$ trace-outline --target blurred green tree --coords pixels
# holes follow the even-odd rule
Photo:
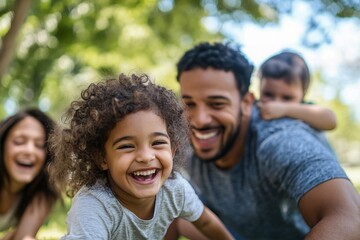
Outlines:
[[[97,78],[122,72],[147,71],[169,88],[176,88],[174,68],[175,61],[185,49],[202,40],[222,40],[221,24],[227,21],[235,21],[239,23],[247,21],[254,21],[260,24],[277,21],[279,15],[292,12],[292,1],[250,0],[184,0],[180,1],[170,0],[126,0],[122,1],[106,0],[101,1],[67,0],[62,1],[48,0],[33,1],[29,0],[20,0],[8,1],[0,0],[0,35],[1,39],[0,58],[0,104],[5,107],[0,108],[0,117],[4,116],[10,111],[15,111],[21,106],[37,105],[58,116],[80,87]],[[321,24],[315,19],[319,12],[329,14],[336,18],[359,17],[360,6],[354,2],[345,0],[332,1],[319,0],[311,2],[315,14],[309,21],[309,32],[315,29],[321,30]],[[210,32],[203,23],[207,20],[213,20],[218,24],[218,28]]]

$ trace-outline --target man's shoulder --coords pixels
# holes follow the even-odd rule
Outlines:
[[[257,110],[253,111],[254,116],[252,117],[251,128],[250,130],[253,135],[255,134],[260,142],[261,141],[276,134],[288,134],[295,131],[299,131],[305,134],[309,133],[312,134],[317,134],[315,130],[303,122],[299,120],[288,118],[282,118],[271,120],[262,120]]]

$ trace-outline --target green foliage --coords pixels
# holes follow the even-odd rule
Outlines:
[[[336,93],[334,98],[330,100],[324,99],[323,92],[324,94],[324,88],[326,81],[320,72],[313,72],[312,75],[311,85],[308,92],[307,96],[307,100],[311,101],[315,101],[315,103],[333,110],[336,115],[337,121],[337,126],[334,130],[325,132],[333,148],[337,154],[341,162],[346,165],[359,165],[360,150],[358,146],[360,139],[360,135],[357,133],[360,132],[360,123],[355,117],[351,109],[340,100],[340,94],[341,88],[337,88]],[[334,83],[333,85],[334,89],[336,86]]]
[[[276,22],[279,15],[291,12],[294,2],[289,0],[279,1],[231,0],[184,0],[180,1],[166,0],[128,0],[124,1],[106,0],[102,1],[78,0],[41,0],[34,1],[17,39],[17,46],[14,58],[5,75],[0,80],[0,118],[6,117],[9,110],[14,111],[20,108],[35,105],[48,112],[56,119],[60,118],[72,100],[79,97],[80,93],[89,83],[117,73],[145,72],[149,74],[160,84],[177,91],[178,86],[175,80],[175,68],[176,62],[186,49],[201,41],[223,40],[221,33],[221,23],[229,21],[241,22],[248,21],[257,21],[260,25],[271,21]],[[339,124],[336,130],[328,134],[333,145],[338,151],[341,159],[349,159],[347,148],[359,140],[358,134],[360,126],[351,115],[350,109],[337,98],[330,102],[324,102],[324,105],[331,107],[337,114]],[[342,1],[317,0],[308,2],[314,8],[314,14],[327,13],[336,17],[359,17],[360,6]],[[0,8],[0,36],[2,39],[9,30],[14,7],[16,1],[5,1]],[[318,81],[314,91],[322,92],[321,87],[325,84],[320,75],[314,77]],[[210,32],[202,22],[209,19],[214,21],[215,27]],[[310,29],[316,28],[316,16],[313,17]],[[322,104],[322,100],[311,99]],[[358,69],[356,63],[352,69]],[[325,8],[331,4],[332,8]]]
[[[278,14],[291,12],[293,1],[219,0],[184,0],[180,1],[166,0],[130,0],[122,1],[106,0],[102,1],[78,0],[41,0],[33,2],[27,18],[17,39],[17,46],[15,57],[5,75],[1,79],[0,105],[9,107],[11,103],[18,108],[30,105],[37,105],[56,116],[60,115],[73,97],[78,95],[80,89],[90,82],[98,80],[104,76],[127,72],[139,71],[151,74],[162,84],[176,90],[177,85],[174,80],[176,59],[187,49],[199,41],[206,41],[222,40],[221,23],[229,21],[241,22],[256,21],[261,24],[271,21],[277,21]],[[309,3],[319,12],[328,12],[335,16],[342,17],[359,16],[357,10],[359,6],[342,1],[333,1],[332,5],[337,7],[326,9],[329,1],[320,0]],[[0,25],[0,36],[3,37],[8,32],[13,9],[16,1],[5,1],[0,8],[0,20],[7,24]],[[209,17],[220,25],[210,33],[202,22]],[[6,113],[3,107],[0,111],[0,117],[4,117]]]
[[[17,106],[40,105],[43,100],[51,105],[49,111],[56,115],[63,110],[56,104],[67,105],[69,101],[68,95],[78,94],[79,88],[93,81],[99,80],[102,76],[118,74],[120,72],[143,71],[151,73],[156,68],[170,62],[175,66],[174,59],[187,47],[193,43],[193,38],[200,39],[214,39],[216,35],[209,34],[201,24],[200,20],[205,14],[199,6],[190,1],[180,1],[175,3],[176,11],[160,12],[157,1],[95,1],[54,1],[34,1],[31,11],[23,27],[15,57],[6,75],[3,77],[0,98],[2,105],[9,100],[13,101]],[[163,67],[156,72],[161,72],[160,77],[167,78],[173,73],[174,68]],[[185,19],[192,19],[192,24],[188,23]]]
[[[257,21],[260,25],[270,21],[277,21],[278,15],[291,12],[294,2],[287,0],[282,1],[228,0],[219,1],[211,0],[184,0],[180,1],[164,0],[128,0],[124,1],[106,0],[102,1],[78,0],[41,0],[34,1],[17,39],[17,46],[14,58],[5,75],[0,80],[0,118],[5,117],[10,109],[13,113],[19,108],[35,105],[48,112],[56,119],[60,118],[72,100],[79,97],[80,93],[89,83],[118,73],[145,72],[149,74],[160,84],[177,91],[178,86],[175,80],[175,68],[176,62],[186,49],[201,41],[212,41],[225,39],[221,34],[221,23],[228,21]],[[339,123],[337,129],[328,134],[334,148],[338,150],[341,159],[350,159],[348,147],[360,140],[358,134],[360,126],[351,115],[350,109],[337,98],[333,101],[323,103],[336,111]],[[317,0],[308,3],[313,7],[315,13],[328,13],[336,17],[359,17],[360,6],[340,1]],[[5,1],[0,8],[0,37],[3,38],[10,28],[10,23],[16,1]],[[320,74],[315,73],[314,79],[318,79],[314,91],[321,93],[321,88],[325,83]],[[210,31],[205,27],[203,20],[213,20],[216,27]],[[309,28],[316,28],[315,15]],[[356,63],[352,69],[358,69]],[[326,8],[329,4],[334,7]]]

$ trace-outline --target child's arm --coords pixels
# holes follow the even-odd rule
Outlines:
[[[201,232],[209,239],[217,239],[215,240],[222,239],[234,239],[232,236],[223,224],[218,218],[215,214],[206,207],[205,207],[203,212],[199,219],[193,222],[194,226]]]
[[[335,113],[331,110],[317,105],[309,104],[305,104],[299,103],[271,101],[272,102],[258,102],[258,106],[260,110],[262,118],[266,120],[269,120],[284,117],[288,117],[301,120],[308,124],[312,127],[319,130],[331,130],[335,128],[337,123]]]

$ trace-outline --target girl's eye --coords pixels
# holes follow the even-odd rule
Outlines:
[[[290,101],[294,98],[291,96],[285,96],[282,98],[286,101]]]
[[[269,97],[273,97],[273,94],[269,92],[264,92],[264,96]]]
[[[116,148],[118,149],[126,149],[133,148],[133,146],[129,144],[124,144],[126,145],[121,145]]]
[[[153,144],[154,145],[160,145],[167,144],[167,141],[161,140],[156,140],[158,141],[154,141]]]

